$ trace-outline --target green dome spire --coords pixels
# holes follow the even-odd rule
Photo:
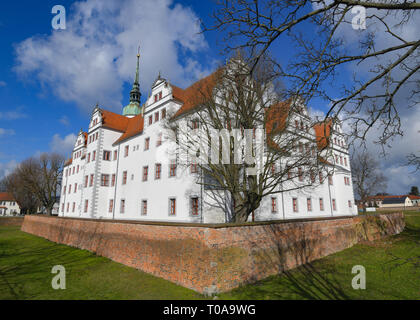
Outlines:
[[[123,111],[123,115],[126,116],[135,116],[141,113],[140,103],[140,99],[141,95],[139,85],[139,62],[140,54],[138,51],[137,58],[137,63],[135,79],[133,85],[133,86],[130,92],[130,103],[126,106],[124,107]]]

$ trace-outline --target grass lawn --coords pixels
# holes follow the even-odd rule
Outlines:
[[[406,228],[401,234],[366,244],[359,244],[342,251],[280,275],[271,277],[252,285],[243,286],[228,293],[219,295],[221,299],[415,299],[420,300],[420,212],[405,211]],[[352,278],[356,275],[351,272],[353,265],[361,265],[365,267],[366,273],[366,290],[354,290],[351,284]]]
[[[42,238],[21,232],[18,227],[2,227],[0,229],[0,299],[201,299],[205,297],[183,287],[93,254],[87,251],[53,243]],[[402,234],[371,243],[361,244],[285,273],[268,278],[255,284],[244,286],[227,293],[218,295],[222,299],[420,299],[420,212],[405,212],[407,227]],[[56,263],[66,266],[66,290],[52,290],[51,285],[52,275],[51,270]],[[350,282],[354,276],[351,272],[353,265],[363,265],[366,269],[366,290],[353,290]]]
[[[164,280],[93,254],[88,251],[54,243],[42,238],[21,232],[19,227],[10,227],[0,226],[0,299],[201,299],[205,298],[193,291]],[[52,267],[58,263],[66,267],[66,290],[54,290],[51,286],[51,280],[56,275],[51,273]]]

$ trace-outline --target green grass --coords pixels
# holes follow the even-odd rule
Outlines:
[[[420,300],[420,212],[405,212],[406,222],[406,228],[401,234],[370,243],[356,245],[350,248],[277,276],[273,276],[254,284],[241,287],[227,293],[219,295],[221,299],[415,299]],[[363,265],[366,270],[366,290],[354,290],[351,285],[352,278],[356,275],[351,272],[353,265]]]
[[[87,251],[53,243],[45,239],[21,232],[18,227],[4,227],[0,228],[0,299],[203,299],[203,296],[183,287],[93,254]],[[282,274],[268,278],[257,283],[241,287],[230,292],[218,295],[222,299],[420,299],[420,212],[405,212],[407,227],[402,234],[371,243],[361,244]],[[51,281],[54,275],[51,271],[52,267],[58,264],[65,265],[67,290],[52,290]],[[366,290],[353,290],[350,282],[354,276],[351,272],[353,265],[363,265],[366,269]]]
[[[54,243],[44,239],[20,231],[18,227],[9,227],[1,226],[0,231],[0,299],[200,299],[205,298],[195,292],[162,279],[112,261],[106,258],[97,256],[87,251],[74,248]],[[51,279],[56,275],[51,273],[52,267],[59,264],[66,267],[66,290],[53,290],[51,284]]]

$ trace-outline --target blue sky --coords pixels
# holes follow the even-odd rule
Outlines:
[[[4,1],[0,15],[0,36],[1,42],[0,63],[0,178],[9,172],[20,161],[39,152],[54,151],[69,155],[75,135],[82,128],[87,129],[90,112],[97,101],[101,107],[120,113],[123,106],[128,103],[128,96],[135,69],[135,57],[138,43],[141,42],[141,54],[140,77],[143,100],[147,96],[150,85],[159,72],[173,83],[185,87],[210,72],[226,59],[220,54],[223,44],[219,33],[213,32],[200,34],[199,19],[207,24],[211,23],[210,13],[216,8],[213,1],[128,0],[120,1],[100,1],[96,0],[76,1]],[[382,160],[383,169],[391,172],[388,192],[403,193],[418,181],[418,174],[410,175],[408,169],[402,166],[401,145],[410,146],[412,141],[408,135],[393,156]],[[67,30],[53,30],[51,24],[52,17],[51,8],[58,3],[66,8]],[[283,63],[292,56],[294,49],[287,41],[281,40],[270,50]],[[313,101],[310,106],[319,113],[327,109],[321,101]],[[344,71],[337,80],[346,82],[350,79],[350,73]],[[401,180],[401,174],[409,175],[406,180]]]

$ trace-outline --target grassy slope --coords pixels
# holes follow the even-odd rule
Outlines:
[[[87,251],[53,243],[44,239],[21,232],[18,227],[0,227],[0,299],[198,299],[204,297],[192,291],[167,281],[97,256]],[[406,212],[407,228],[402,234],[368,244],[361,244],[280,275],[219,295],[223,299],[420,299],[420,212]],[[67,290],[55,290],[51,289],[52,266],[57,264],[65,265],[67,273]],[[351,286],[351,270],[354,265],[362,265],[366,268],[367,278],[367,290],[353,290]]]
[[[281,275],[271,277],[255,284],[242,287],[221,295],[221,299],[420,299],[420,212],[405,212],[407,228],[401,234],[368,244],[361,244],[324,258]],[[354,290],[351,285],[352,278],[356,275],[351,272],[353,265],[363,265],[366,270],[366,290]]]
[[[174,284],[163,279],[152,276],[137,270],[112,261],[106,258],[96,256],[88,251],[53,243],[42,238],[21,232],[18,227],[0,227],[0,299],[195,299],[204,298],[193,291]],[[64,265],[66,269],[66,290],[54,290],[51,286],[51,279],[56,275],[51,273],[52,267],[58,264]]]

